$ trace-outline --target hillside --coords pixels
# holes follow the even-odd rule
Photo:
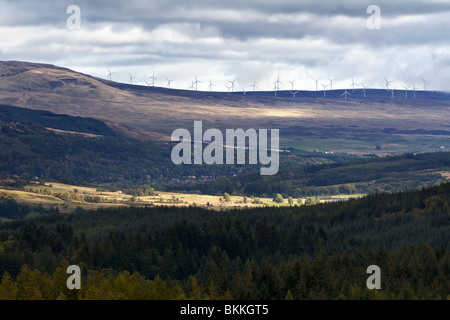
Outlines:
[[[225,214],[196,207],[133,207],[82,211],[75,214],[51,213],[28,219],[0,223],[0,274],[4,275],[0,288],[0,299],[21,297],[27,298],[38,295],[45,299],[175,299],[280,300],[287,297],[304,300],[329,299],[449,299],[450,237],[450,183],[434,187],[410,192],[373,195],[351,201],[311,206],[231,210]],[[82,267],[82,289],[70,292],[65,285],[67,276],[64,272],[69,263]],[[367,266],[376,264],[381,270],[381,290],[368,290],[366,286]],[[36,281],[22,281],[26,277],[31,277]],[[16,290],[4,290],[15,286]]]
[[[348,100],[342,97],[343,90],[331,90],[324,98],[322,92],[300,91],[294,99],[289,91],[278,91],[276,97],[270,92],[235,92],[231,94],[220,92],[205,92],[123,84],[90,76],[57,66],[15,61],[0,62],[0,103],[25,108],[50,111],[55,113],[94,118],[108,123],[122,134],[129,134],[136,138],[149,139],[155,141],[168,140],[172,131],[178,128],[192,129],[194,120],[203,120],[204,127],[227,128],[280,128],[281,147],[312,151],[343,152],[359,154],[368,153],[382,155],[410,152],[432,152],[447,148],[450,131],[450,94],[440,92],[417,91],[415,100],[411,95],[407,100],[399,89],[395,94],[394,100],[385,89],[368,89],[364,99],[362,90],[356,90]]]
[[[63,180],[79,184],[89,183],[96,186],[104,184],[121,187],[146,184],[159,185],[181,184],[190,181],[201,181],[230,176],[243,172],[256,170],[259,166],[251,165],[178,166],[172,163],[170,145],[161,141],[156,142],[128,137],[129,130],[126,135],[117,134],[116,127],[112,128],[104,122],[95,119],[54,114],[47,111],[31,110],[22,108],[0,105],[0,172],[26,179]],[[294,151],[280,154],[280,167],[301,166],[312,164],[337,162],[356,158],[349,155],[302,152]]]
[[[431,186],[450,179],[450,152],[440,152],[436,153],[408,154],[397,156],[348,161],[336,163],[310,165],[302,168],[296,167],[284,168],[275,176],[262,176],[255,172],[245,173],[232,177],[223,177],[214,181],[187,184],[185,185],[167,187],[170,191],[201,192],[207,194],[220,194],[225,192],[230,194],[265,197],[279,193],[286,198],[290,196],[295,198],[312,196],[362,194],[408,190]]]

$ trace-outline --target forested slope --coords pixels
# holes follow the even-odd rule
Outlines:
[[[181,208],[168,207],[108,209],[72,214],[46,214],[36,218],[0,224],[0,273],[7,272],[18,283],[24,265],[37,270],[34,276],[52,275],[64,263],[76,264],[82,267],[85,288],[76,294],[78,298],[106,297],[113,296],[134,297],[135,292],[126,286],[140,286],[143,298],[156,297],[151,294],[156,286],[164,287],[171,298],[185,297],[247,299],[330,299],[343,298],[354,299],[375,298],[398,299],[446,299],[450,292],[450,183],[411,192],[372,195],[356,200],[310,206],[254,209],[216,212],[197,207]],[[382,271],[382,291],[372,291],[365,288],[366,268],[375,263]],[[119,279],[129,279],[130,274],[136,273],[132,281],[122,283]],[[118,280],[123,287],[115,286]],[[54,293],[47,298],[57,298]]]

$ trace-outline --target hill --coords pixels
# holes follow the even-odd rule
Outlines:
[[[410,152],[431,152],[448,147],[450,111],[450,95],[443,92],[417,91],[414,99],[411,92],[407,99],[402,91],[396,91],[394,97],[383,89],[368,89],[364,98],[362,89],[354,91],[349,99],[342,98],[343,90],[331,90],[323,98],[323,92],[299,91],[294,99],[290,91],[280,91],[275,98],[272,92],[237,92],[231,93],[182,90],[124,84],[94,77],[67,69],[51,65],[14,61],[0,62],[0,103],[25,108],[50,111],[54,113],[93,118],[112,124],[122,134],[129,134],[133,137],[155,141],[167,140],[174,129],[181,128],[192,129],[194,120],[202,120],[205,126],[221,129],[232,128],[279,128],[282,148],[293,148],[308,151],[342,152],[360,154],[368,153],[382,155]]]

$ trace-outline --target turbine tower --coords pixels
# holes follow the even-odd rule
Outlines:
[[[136,78],[134,77],[129,73],[130,78],[129,82],[130,80],[130,84],[133,84],[132,81],[133,78]]]
[[[195,80],[193,84],[195,85],[195,90],[198,91],[198,83],[202,82],[198,80],[196,76],[195,75]]]
[[[114,73],[112,72],[107,68],[109,74],[108,75],[110,82],[112,80],[111,75]]]
[[[316,91],[318,91],[318,81],[322,80],[320,78],[318,79],[313,79],[316,83]]]
[[[291,83],[291,89],[293,92],[294,88],[294,83],[296,80],[295,78],[293,81],[289,81],[287,82]]]
[[[323,87],[323,94],[325,98],[326,96],[326,88],[328,85],[321,84]]]
[[[227,81],[231,83],[231,92],[234,92],[234,83],[236,80],[236,79],[232,81],[229,80]]]
[[[345,99],[347,99],[347,96],[350,95],[352,95],[346,91],[348,90],[346,88],[344,92],[341,96],[345,96]]]
[[[423,82],[423,91],[427,90],[426,89],[426,85],[427,81],[426,80],[422,78]]]
[[[352,84],[349,86],[352,86],[353,93],[354,93],[354,89],[355,85],[357,85],[354,81],[353,77],[352,80]]]
[[[416,87],[414,83],[413,84],[413,97],[415,100],[416,96]]]
[[[212,91],[212,87],[216,85],[214,84],[213,84],[211,80],[209,80],[209,84],[208,89],[209,87],[210,91]]]
[[[365,99],[366,97],[366,87],[363,82],[362,84],[361,82],[361,84],[363,88],[363,95]]]
[[[154,88],[155,80],[157,80],[156,76],[155,78],[155,72],[153,72],[152,76],[148,77],[148,78],[152,79],[152,85]]]
[[[167,88],[171,88],[171,82],[175,80],[170,80],[170,79],[166,77],[166,78],[168,82],[167,86],[169,87]]]
[[[386,88],[387,91],[389,91],[389,83],[394,82],[392,81],[391,81],[385,78]]]
[[[391,99],[394,99],[394,89],[388,89],[387,91],[389,92],[390,90],[391,94]]]
[[[290,91],[290,93],[292,93],[294,99],[296,96],[296,94],[300,91],[296,90],[298,91]]]
[[[408,93],[408,91],[409,87],[403,86],[405,90],[405,99],[407,99]]]
[[[276,81],[275,82],[276,91],[279,91],[279,84],[282,84],[279,79],[279,74],[278,77]]]
[[[328,79],[330,83],[330,90],[334,89],[333,88],[333,81],[336,79],[334,78],[332,79]]]

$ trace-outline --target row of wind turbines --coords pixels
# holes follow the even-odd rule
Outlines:
[[[329,86],[329,90],[333,90],[333,82],[337,79],[335,78],[318,79],[314,78],[316,92],[319,91],[319,83],[323,88],[323,96],[326,97],[327,89]],[[346,99],[354,93],[355,93],[355,86],[360,86],[363,91],[363,97],[366,98],[366,91],[369,87],[362,82],[356,84],[353,77],[352,82],[344,91],[341,95]],[[413,94],[413,98],[416,98],[416,90],[418,89],[413,82],[412,87],[402,86],[405,91],[405,98],[408,99],[408,90],[412,90]],[[391,98],[394,99],[394,92],[395,88],[390,88],[389,85],[395,81],[384,78],[386,87],[386,91],[391,93]],[[187,89],[198,91],[198,85],[201,81],[195,75],[191,85]],[[273,90],[276,97],[279,90],[280,92],[280,84],[282,84],[278,75],[277,80],[273,81],[274,86]],[[149,75],[150,83],[145,78],[144,82],[149,86],[154,87],[157,79],[154,72],[150,77]],[[234,80],[229,80],[225,86],[229,93],[234,91],[236,79]],[[295,99],[297,93],[301,90],[294,90],[294,84],[297,79],[288,82],[292,85],[289,91]],[[214,86],[216,86],[210,79],[207,87],[211,92]],[[167,78],[167,88],[171,88],[171,83],[176,80]],[[135,77],[128,73],[129,77],[129,82],[132,86]],[[250,86],[255,92],[258,88],[255,81]],[[112,73],[107,67],[109,80],[112,81]],[[423,91],[425,91],[427,81],[423,78]],[[246,90],[242,87],[242,93],[246,95]],[[346,90],[352,88],[352,94]],[[329,82],[324,84],[321,80]]]

